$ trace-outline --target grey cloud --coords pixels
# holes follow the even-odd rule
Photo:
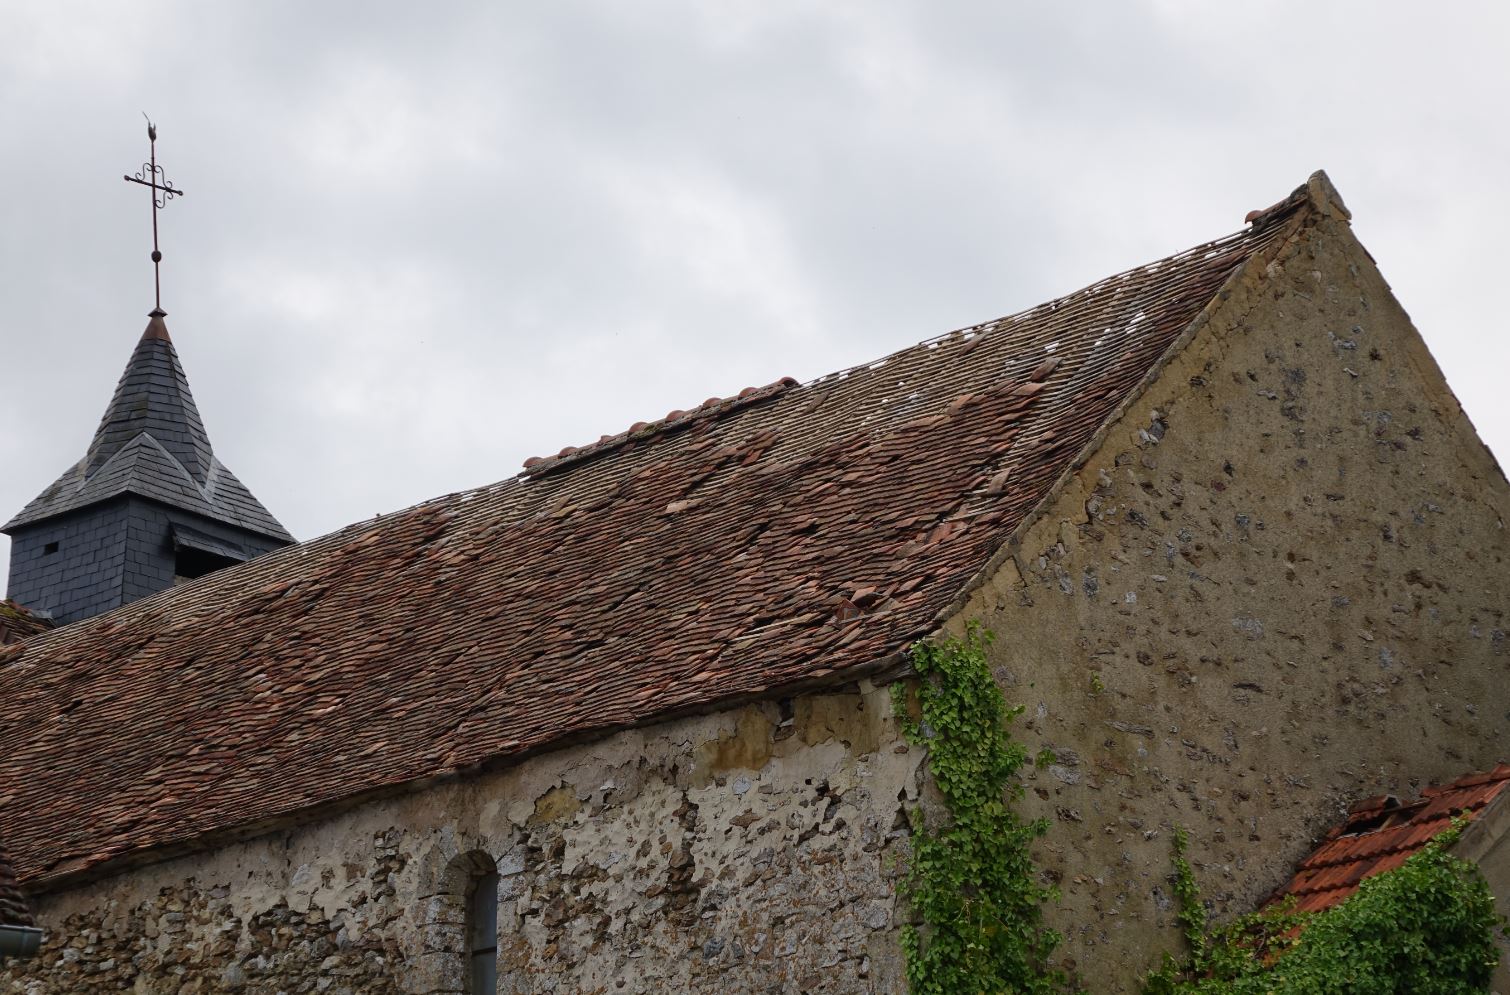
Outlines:
[[[742,2],[193,4],[167,0],[140,4],[45,4],[7,13],[12,41],[0,70],[4,149],[13,182],[0,247],[7,310],[0,415],[0,516],[19,508],[82,451],[151,306],[146,203],[117,178],[145,155],[139,110],[153,111],[168,174],[189,192],[163,214],[167,318],[219,453],[298,536],[515,472],[521,460],[783,374],[807,379],[962,325],[1014,311],[1230,229],[1323,166],[1343,190],[1369,243],[1490,446],[1510,448],[1510,420],[1496,398],[1510,343],[1500,332],[1496,233],[1510,214],[1510,139],[1497,122],[1510,91],[1510,69],[1498,51],[1510,19],[1498,3],[1464,4],[1426,20],[1408,3],[1213,5],[1185,0],[1060,5]]]

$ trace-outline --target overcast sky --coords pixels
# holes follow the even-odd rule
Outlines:
[[[0,518],[8,518],[82,454],[152,307],[147,191],[121,181],[146,158],[143,109],[159,124],[159,161],[185,194],[162,213],[164,308],[217,453],[300,539],[439,494],[512,476],[524,460],[786,374],[802,380],[1034,304],[1229,231],[1325,167],[1354,213],[1354,226],[1411,314],[1480,432],[1502,460],[1510,453],[1502,232],[1510,227],[1510,4],[1397,2],[790,3],[779,0],[503,3],[325,2],[0,2],[0,142],[6,166],[0,269],[6,313],[0,362]]]

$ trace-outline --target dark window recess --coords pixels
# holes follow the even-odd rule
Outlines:
[[[494,995],[497,990],[496,962],[497,954],[497,916],[499,877],[498,873],[485,873],[475,877],[468,903],[467,926],[467,942],[469,958],[468,995]]]
[[[176,580],[189,580],[238,563],[238,560],[181,545],[176,552],[174,573]]]
[[[53,541],[44,545],[43,550],[44,555],[56,554],[59,550],[59,542]]]

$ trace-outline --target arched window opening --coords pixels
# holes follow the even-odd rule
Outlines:
[[[434,992],[438,995],[496,995],[498,988],[497,970],[500,879],[496,862],[486,849],[475,848],[455,854],[440,867],[430,863],[427,876],[433,890],[422,912],[429,927],[421,933],[422,956],[416,958],[409,990]]]
[[[472,881],[467,903],[466,936],[468,959],[468,995],[495,995],[497,988],[497,922],[499,877],[495,869],[477,873]]]

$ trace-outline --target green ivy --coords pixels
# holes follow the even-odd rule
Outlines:
[[[1013,808],[1023,789],[1016,776],[1029,759],[1023,746],[1010,738],[1008,725],[1023,709],[1008,708],[991,673],[986,653],[992,634],[972,622],[964,638],[917,644],[910,653],[916,681],[892,686],[895,710],[908,741],[926,748],[929,770],[947,808],[947,824],[930,827],[919,808],[912,811],[912,857],[901,888],[921,926],[906,925],[901,939],[911,995],[997,995],[1064,991],[1067,978],[1048,962],[1061,937],[1042,923],[1042,904],[1057,894],[1040,883],[1029,846],[1047,831],[1046,820],[1026,821]]]
[[[1193,869],[1185,856],[1188,846],[1188,832],[1182,827],[1177,827],[1174,834],[1173,843],[1175,875],[1174,889],[1179,908],[1178,918],[1191,953],[1191,962],[1204,967],[1208,955],[1205,908],[1201,901]]]
[[[1192,951],[1183,964],[1166,955],[1163,966],[1145,979],[1144,995],[1457,995],[1486,991],[1499,955],[1493,937],[1506,923],[1496,912],[1486,883],[1474,865],[1447,853],[1461,830],[1457,823],[1395,869],[1366,879],[1346,901],[1318,914],[1296,913],[1290,903],[1239,918],[1229,926],[1207,929],[1193,875],[1184,857],[1187,840],[1182,830],[1175,835],[1175,891],[1180,904],[1179,917]]]

